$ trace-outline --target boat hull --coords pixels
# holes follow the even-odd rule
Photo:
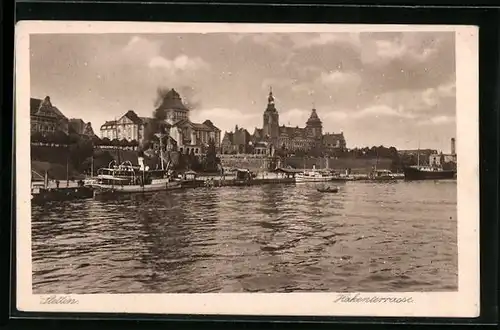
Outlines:
[[[410,167],[406,167],[408,168],[404,168],[404,176],[405,180],[433,180],[450,179],[454,179],[456,172],[452,170],[445,170],[427,171],[416,168]]]
[[[338,193],[339,189],[338,191],[338,188],[334,188],[336,189],[317,189],[318,192],[325,193]]]
[[[295,180],[298,183],[305,182],[303,183],[310,182],[329,182],[334,180],[334,177],[296,177]]]
[[[113,185],[95,184],[91,186],[94,188],[94,197],[108,195],[132,194],[137,193],[153,192],[168,191],[172,190],[181,189],[183,185],[179,182],[159,182],[151,184],[143,185]]]
[[[343,182],[350,181],[354,181],[357,179],[353,177],[332,177],[329,181]]]

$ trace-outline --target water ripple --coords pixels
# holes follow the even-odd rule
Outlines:
[[[201,188],[192,190],[124,197],[114,201],[97,201],[91,200],[51,204],[45,208],[34,206],[32,212],[33,286],[35,293],[106,293],[231,292],[354,291],[442,291],[457,290],[456,184],[428,182],[377,184],[349,182],[341,185],[339,194],[322,194],[317,192],[314,185],[283,185],[252,187]]]

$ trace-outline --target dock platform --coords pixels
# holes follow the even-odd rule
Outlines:
[[[72,200],[92,198],[93,196],[93,188],[84,186],[82,187],[72,187],[54,188],[50,188],[46,189],[42,188],[32,192],[31,196],[31,202],[35,204],[43,203],[53,201],[67,201]]]

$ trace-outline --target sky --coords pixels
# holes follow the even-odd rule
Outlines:
[[[224,132],[234,130],[235,125],[246,128],[252,134],[256,126],[262,128],[262,116],[267,104],[268,91],[272,87],[280,117],[280,124],[303,127],[314,106],[323,124],[323,132],[344,133],[348,148],[371,146],[394,146],[399,149],[433,148],[448,153],[450,149],[450,139],[456,135],[455,54],[454,32],[391,32],[369,33],[328,32],[324,33],[221,33],[193,34],[39,34],[30,36],[30,59],[31,97],[42,98],[48,95],[53,103],[69,118],[79,118],[91,122],[96,135],[104,121],[118,119],[129,110],[133,110],[140,116],[152,116],[158,88],[175,88],[192,109],[189,117],[194,123],[209,119]]]

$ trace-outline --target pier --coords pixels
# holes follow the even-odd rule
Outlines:
[[[210,188],[225,187],[266,185],[279,184],[296,184],[295,174],[302,172],[301,170],[285,168],[280,168],[273,171],[264,171],[255,173],[247,169],[236,169],[228,172],[228,174],[211,174],[197,173],[193,171],[187,171],[173,181],[180,181],[181,189]],[[43,203],[51,201],[62,201],[84,199],[92,198],[94,189],[91,185],[73,186],[69,186],[58,188],[48,186],[38,188],[35,186],[32,190],[32,203]],[[343,181],[382,182],[402,180],[404,176],[395,176],[390,179],[382,177],[378,178],[365,175],[358,174],[347,177],[340,176],[331,180],[331,183]]]
[[[46,188],[33,189],[31,197],[31,202],[36,204],[43,203],[51,201],[65,201],[82,199],[93,198],[93,187],[84,186],[82,187],[74,187],[52,188]]]

